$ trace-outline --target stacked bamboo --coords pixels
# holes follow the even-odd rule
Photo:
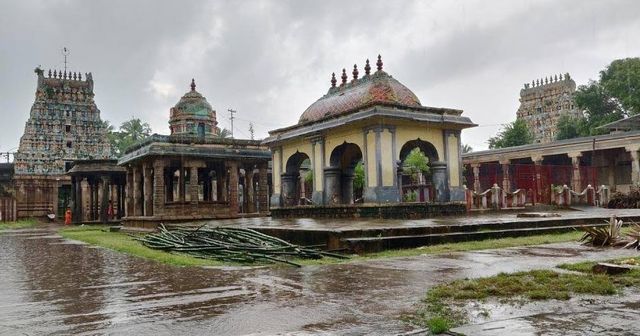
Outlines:
[[[300,265],[290,260],[295,258],[304,259],[320,259],[324,257],[330,257],[346,259],[346,256],[295,245],[281,239],[261,233],[252,229],[224,227],[207,227],[203,226],[195,230],[187,227],[177,227],[171,231],[161,224],[159,231],[135,238],[149,248],[181,253],[200,258],[214,259],[225,262],[246,263],[282,263],[300,267]]]

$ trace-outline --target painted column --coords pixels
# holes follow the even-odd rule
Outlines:
[[[152,215],[156,216],[161,214],[163,211],[165,203],[167,199],[166,192],[167,194],[167,189],[165,183],[165,161],[156,159],[158,160],[154,160],[153,167],[154,172],[153,177],[154,181],[153,186],[153,211]]]
[[[581,183],[580,164],[580,160],[582,153],[568,153],[567,155],[571,158],[572,164],[572,177],[571,188],[576,192],[582,192],[583,187],[582,187]]]
[[[313,204],[318,205],[322,205],[325,203],[324,196],[324,180],[323,169],[325,165],[325,144],[323,138],[317,138],[312,141],[312,149],[313,185],[313,193],[311,197]]]
[[[237,217],[239,211],[238,198],[238,182],[239,184],[238,162],[234,161],[227,161],[226,163],[229,170],[228,200],[230,216],[233,217]]]
[[[95,201],[96,203],[95,196],[95,185],[94,187],[95,182],[93,178],[88,178],[87,181],[88,181],[89,189],[89,216],[88,220],[91,221],[95,220],[96,216],[95,215]],[[133,215],[132,212],[133,211],[131,208],[131,215]],[[129,201],[132,201],[132,197],[131,200]]]
[[[474,178],[473,184],[473,188],[475,192],[480,193],[482,192],[481,187],[479,176],[480,174],[480,168],[481,164],[479,163],[474,163],[469,166],[471,166]]]
[[[281,179],[283,172],[282,151],[282,147],[277,147],[272,149],[272,175],[273,193],[271,197],[271,206],[276,207],[281,207],[283,202],[282,196],[283,188]]]
[[[447,166],[446,162],[436,161],[431,164],[432,176],[433,184],[435,192],[435,202],[448,202],[449,200],[448,194],[447,179],[446,180],[447,172]]]
[[[503,175],[502,188],[503,192],[511,192],[510,173],[510,160],[502,160],[498,162],[502,165],[501,166]]]
[[[333,205],[342,204],[341,185],[341,177],[342,173],[340,167],[324,167],[325,185],[325,200],[326,204]]]
[[[298,204],[298,193],[299,181],[300,177],[298,173],[283,173],[281,176],[281,189],[282,206],[294,206]]]
[[[639,155],[638,151],[640,148],[636,147],[627,147],[626,149],[628,153],[629,152],[631,160],[631,182],[634,187],[638,187],[640,184],[640,168]]]
[[[536,180],[535,182],[536,190],[534,194],[534,203],[538,203],[542,201],[544,199],[543,194],[544,192],[548,192],[549,191],[542,190],[541,171],[542,162],[543,158],[540,156],[538,157],[533,157],[530,159],[534,162],[535,176]]]
[[[445,159],[444,159],[447,164],[446,178],[447,188],[447,197],[449,201],[455,201],[460,202],[465,200],[464,190],[462,186],[462,165],[460,149],[461,145],[460,140],[460,130],[443,130],[443,139]]]
[[[380,133],[375,133],[371,127],[363,128],[363,139],[364,147],[363,158],[365,177],[363,195],[364,203],[378,203],[377,193],[376,191],[378,186],[377,159],[377,149],[376,140]],[[328,181],[327,183],[327,189],[328,187]]]
[[[183,163],[181,163],[179,170],[179,177],[178,188],[179,202],[184,203],[186,198],[186,192],[185,187],[186,189],[185,174],[185,167]]]
[[[259,163],[259,171],[258,194],[258,205],[259,209],[258,209],[260,213],[265,213],[269,211],[268,202],[268,163]]]
[[[153,216],[153,198],[154,194],[153,177],[152,175],[153,173],[151,164],[145,163],[142,170],[143,174],[144,185],[143,200],[144,200],[143,207],[143,216]]]
[[[142,209],[142,205],[143,207],[142,200],[142,174],[141,170],[139,166],[134,166],[133,169],[133,216],[143,216]]]
[[[347,204],[349,205],[354,204],[353,194],[354,192],[353,186],[353,182],[355,177],[354,170],[350,169],[343,172],[341,176],[341,183],[343,187],[342,190],[342,204]]]
[[[108,218],[109,196],[110,194],[109,189],[111,182],[110,176],[102,176],[101,179],[102,186],[100,220],[103,223],[108,223]]]

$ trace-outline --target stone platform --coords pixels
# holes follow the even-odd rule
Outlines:
[[[342,219],[365,218],[396,219],[415,219],[432,218],[442,216],[461,215],[465,215],[467,211],[464,203],[447,202],[449,203],[412,203],[390,204],[374,204],[350,205],[300,206],[271,208],[271,214],[273,218],[330,218],[334,219],[338,218]]]
[[[496,213],[445,217],[426,219],[366,219],[362,218],[350,219],[311,219],[307,218],[289,219],[282,219],[266,217],[194,222],[194,226],[207,223],[212,226],[235,226],[251,228],[270,235],[276,236],[296,244],[305,245],[320,245],[330,250],[342,249],[357,253],[374,252],[389,249],[408,248],[446,242],[451,242],[530,235],[569,231],[581,226],[606,225],[605,221],[613,214],[625,221],[640,222],[640,209],[617,210],[585,207],[580,209],[556,211],[560,217],[518,218],[516,213]]]

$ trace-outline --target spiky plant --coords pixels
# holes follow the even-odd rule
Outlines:
[[[585,231],[585,233],[580,240],[582,242],[587,245],[600,246],[615,246],[625,242],[621,240],[620,233],[623,222],[622,220],[617,220],[615,216],[612,216],[608,222],[609,225],[600,227],[581,227],[581,230]]]
[[[633,225],[630,229],[630,230],[627,234],[628,239],[629,237],[629,241],[625,246],[625,248],[630,248],[639,249],[640,251],[640,227],[637,223],[633,223]]]

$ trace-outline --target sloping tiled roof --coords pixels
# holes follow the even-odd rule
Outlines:
[[[299,124],[305,124],[328,118],[350,113],[374,105],[390,106],[404,108],[422,108],[420,101],[414,93],[405,86],[382,70],[379,70],[374,73],[352,81],[337,87],[332,87],[327,94],[309,106],[301,116],[299,120]]]

